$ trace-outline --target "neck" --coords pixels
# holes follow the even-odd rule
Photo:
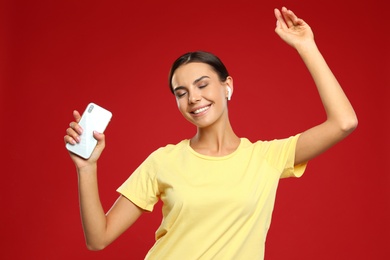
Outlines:
[[[240,139],[234,132],[229,121],[228,121],[223,124],[216,126],[211,126],[204,128],[198,128],[197,133],[190,141],[190,146],[196,151],[200,153],[205,155],[216,156],[224,156],[230,154],[236,150],[240,143]]]

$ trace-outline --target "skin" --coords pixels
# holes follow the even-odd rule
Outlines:
[[[312,159],[325,151],[349,135],[357,126],[357,117],[351,105],[338,82],[329,68],[316,45],[312,30],[304,20],[300,19],[290,10],[284,7],[280,10],[275,9],[274,13],[277,20],[275,31],[285,42],[296,50],[306,65],[315,83],[327,116],[324,122],[309,129],[302,133],[297,142],[295,157],[295,164],[300,164]],[[172,83],[178,107],[184,117],[197,127],[197,133],[190,141],[191,147],[196,151],[205,155],[222,156],[232,153],[238,147],[240,140],[233,130],[229,120],[227,102],[227,86],[233,90],[233,80],[230,76],[223,83],[209,65],[201,63],[189,63],[178,68],[172,79]],[[104,248],[112,242],[135,222],[142,215],[143,210],[121,195],[105,215],[99,197],[97,178],[97,162],[105,146],[105,138],[104,134],[94,132],[94,136],[99,142],[88,161],[70,153],[70,156],[76,166],[78,177],[79,195],[81,216],[87,247],[91,250],[99,250]],[[71,122],[64,138],[65,143],[74,143],[79,142],[79,135],[83,132],[78,123],[81,117],[78,111],[73,111],[75,121]],[[193,112],[200,108],[207,109],[197,114]]]
[[[229,76],[223,83],[219,78],[212,68],[208,64],[200,63],[189,63],[178,68],[172,78],[172,84],[179,110],[185,118],[197,127],[197,134],[190,140],[190,144],[193,149],[198,152],[206,155],[217,156],[223,156],[231,153],[238,147],[240,140],[238,136],[234,133],[228,117],[227,98],[228,95],[227,86],[233,91],[233,79]],[[199,109],[206,109],[199,113],[193,113]]]

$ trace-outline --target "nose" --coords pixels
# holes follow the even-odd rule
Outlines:
[[[201,99],[201,95],[200,91],[192,90],[194,91],[190,91],[188,96],[188,100],[189,104],[191,104],[199,102]]]

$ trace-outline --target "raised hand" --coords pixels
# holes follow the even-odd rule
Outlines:
[[[286,7],[282,7],[281,11],[278,9],[274,9],[274,13],[277,20],[275,31],[285,42],[296,49],[305,46],[306,44],[310,44],[314,43],[314,36],[312,31],[310,27],[304,20],[299,18],[290,10],[289,11]]]
[[[287,43],[296,49],[304,62],[312,77],[315,83],[327,116],[326,121],[307,130],[301,134],[297,143],[295,157],[295,163],[298,164],[309,161],[322,153],[349,135],[357,126],[357,118],[353,108],[337,80],[330,69],[315,43],[313,33],[310,27],[304,20],[299,18],[290,10],[284,7],[280,10],[276,9],[274,11],[277,22],[275,32]]]

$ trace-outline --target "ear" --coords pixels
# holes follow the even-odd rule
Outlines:
[[[232,93],[232,89],[228,86],[227,87],[227,93],[228,91],[227,95],[227,99],[230,100],[231,100]]]
[[[233,93],[233,81],[232,77],[228,76],[225,82],[226,86],[226,96],[228,100],[231,100],[231,97]]]

